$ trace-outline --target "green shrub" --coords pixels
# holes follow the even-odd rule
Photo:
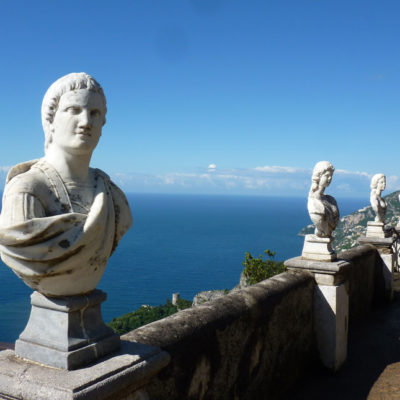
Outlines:
[[[192,301],[187,300],[180,298],[178,298],[176,303],[177,305],[178,310],[184,310],[182,309],[190,308],[192,305]]]
[[[276,252],[272,252],[268,249],[264,251],[266,258],[267,259],[263,260],[263,255],[261,255],[257,258],[255,258],[248,252],[245,253],[245,259],[243,263],[244,267],[243,273],[245,277],[248,284],[252,285],[266,279],[283,272],[286,271],[286,267],[284,266],[283,262],[274,261],[274,259]]]
[[[142,306],[135,311],[126,314],[120,317],[114,318],[107,325],[113,329],[117,333],[121,335],[126,333],[139,327],[158,320],[173,314],[180,310],[191,307],[192,303],[190,301],[182,299],[178,299],[177,306],[172,305],[171,301],[167,299],[165,305],[153,306]]]

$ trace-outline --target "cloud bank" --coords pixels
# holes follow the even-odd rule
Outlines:
[[[206,168],[200,169],[194,172],[171,172],[160,174],[115,174],[111,177],[127,191],[138,192],[185,193],[224,194],[295,196],[307,196],[310,186],[312,169],[300,168],[288,166],[272,166],[266,165],[248,169],[219,169],[215,164],[211,164]],[[336,170],[331,184],[326,192],[336,197],[362,197],[369,196],[371,174],[361,171]],[[396,176],[388,176],[387,181],[387,188],[385,194],[400,189],[400,179]]]
[[[164,193],[211,194],[258,195],[275,196],[296,196],[300,197],[307,196],[311,181],[312,169],[284,166],[267,165],[246,169],[218,169],[216,164],[212,163],[205,168],[199,168],[193,172],[169,172],[156,174],[134,173],[111,173],[111,177],[124,191],[131,192]],[[370,181],[373,175],[363,171],[352,171],[336,169],[332,182],[326,192],[336,197],[369,197],[370,189]],[[387,176],[387,186],[384,195],[400,189],[400,177],[395,175]],[[0,191],[4,185],[6,176],[10,167],[6,166],[0,166]]]

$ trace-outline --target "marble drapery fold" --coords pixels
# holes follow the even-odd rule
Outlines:
[[[95,183],[92,203],[88,215],[73,211],[66,187],[55,169],[48,163],[42,159],[19,164],[10,170],[3,198],[3,209],[9,210],[0,219],[0,250],[3,261],[30,287],[48,296],[60,296],[86,293],[95,289],[105,269],[108,259],[122,236],[132,224],[132,216],[125,196],[102,170],[93,169]],[[25,215],[22,221],[15,221],[12,215]],[[41,192],[47,190],[45,202],[41,196]],[[21,196],[29,201],[14,201],[17,199],[21,200]],[[16,208],[26,207],[23,212]]]

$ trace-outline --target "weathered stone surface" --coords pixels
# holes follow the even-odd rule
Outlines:
[[[227,292],[223,290],[213,290],[209,291],[204,291],[197,293],[193,299],[193,306],[197,306],[212,300],[223,297],[227,294]]]
[[[383,284],[385,296],[387,300],[391,301],[393,298],[393,274],[395,270],[398,259],[397,234],[386,238],[370,237],[366,236],[359,239],[359,243],[365,243],[371,245],[377,249],[379,256],[376,264],[378,268],[377,272],[378,278]]]
[[[377,238],[386,238],[390,237],[392,233],[390,228],[385,227],[384,223],[382,222],[370,221],[369,220],[367,224],[366,237]]]
[[[319,356],[324,366],[334,371],[338,370],[342,366],[346,359],[347,353],[347,338],[349,314],[349,298],[347,285],[348,273],[352,266],[351,262],[340,260],[332,262],[319,262],[302,259],[303,257],[295,257],[284,262],[289,270],[307,270],[313,274],[317,284],[314,290],[314,324]]]
[[[392,252],[392,248],[395,241],[396,241],[396,237],[394,236],[390,236],[385,238],[375,237],[371,237],[361,236],[358,240],[360,244],[371,244],[375,246],[378,250],[384,250],[386,249]]]
[[[67,369],[74,369],[88,364],[94,360],[119,349],[120,343],[119,336],[114,333],[112,329],[104,324],[101,313],[101,304],[106,298],[106,294],[98,289],[86,295],[61,297],[57,298],[49,298],[35,291],[31,296],[32,308],[28,324],[16,342],[15,351],[18,356],[50,366]]]
[[[325,238],[319,237],[315,235],[306,235],[304,241],[302,253],[302,258],[309,260],[314,260],[318,261],[329,262],[333,261],[337,259],[337,254],[332,250],[331,238]]]
[[[94,292],[103,274],[109,258],[122,237],[132,224],[132,218],[128,202],[122,191],[101,170],[89,167],[93,152],[99,141],[106,118],[106,99],[102,88],[94,78],[84,73],[73,73],[62,77],[52,84],[45,94],[42,105],[42,120],[45,136],[45,154],[43,158],[24,162],[11,168],[7,176],[0,217],[0,247],[1,259],[30,287],[38,293],[33,298],[30,322],[16,344],[16,352],[20,356],[55,367],[76,368],[118,348],[119,339],[102,322],[99,303],[90,304],[98,292]],[[66,300],[63,311],[56,306],[58,301],[52,297],[77,296]],[[77,310],[72,310],[74,301],[85,299]]]
[[[385,200],[381,196],[382,191],[386,188],[386,178],[384,174],[379,173],[374,175],[371,180],[371,186],[370,201],[372,208],[376,214],[375,221],[380,223],[384,224],[387,210],[387,205]],[[367,230],[367,236],[374,236],[368,234],[368,227]]]
[[[253,286],[232,293],[194,308],[184,310],[166,319],[149,324],[125,335],[124,339],[160,346],[171,354],[171,364],[160,372],[147,388],[151,398],[163,400],[243,399],[280,398],[283,392],[305,372],[307,364],[314,359],[315,352],[312,329],[313,278],[310,274],[302,272],[281,274]]]
[[[330,238],[339,220],[339,210],[335,199],[331,196],[324,194],[326,188],[330,185],[334,170],[333,165],[327,161],[320,161],[315,166],[313,170],[311,187],[309,193],[307,206],[311,219],[315,226],[315,235],[322,238]]]
[[[89,167],[92,155],[101,135],[107,109],[103,90],[94,78],[84,73],[72,73],[60,78],[50,86],[44,97],[42,107],[42,121],[45,134],[45,156],[41,159],[24,162],[13,167],[8,174],[4,191],[0,221],[0,248],[2,260],[32,289],[50,297],[78,295],[90,292],[95,289],[101,278],[109,258],[121,238],[130,226],[132,219],[128,203],[122,191],[110,180],[109,176],[100,170]]]
[[[347,272],[347,282],[349,294],[349,323],[351,324],[355,321],[365,317],[370,310],[374,299],[383,298],[382,277],[380,265],[379,254],[373,246],[363,245],[346,251],[339,253],[338,257],[351,263],[351,267]]]
[[[342,283],[346,280],[347,273],[351,267],[351,263],[345,260],[340,260],[329,262],[317,261],[304,259],[303,257],[296,257],[289,259],[284,262],[285,266],[290,270],[296,270],[307,271],[313,273],[317,283],[334,285],[338,285]]]
[[[145,399],[146,392],[138,389],[143,388],[158,371],[167,365],[170,359],[169,354],[156,347],[123,341],[121,351],[115,356],[103,359],[93,365],[74,371],[69,371],[46,367],[41,365],[23,360],[15,356],[13,351],[9,350],[0,352],[0,398],[23,400],[88,400]]]
[[[348,291],[345,284],[337,285],[321,285],[315,286],[314,299],[315,314],[314,317],[315,330],[318,349],[322,363],[326,367],[334,371],[338,370],[344,363],[347,357],[347,344],[349,311],[349,300]]]
[[[335,375],[317,366],[310,371],[304,379],[298,382],[283,400],[367,400],[391,400],[398,399],[400,394],[400,347],[399,343],[400,321],[400,282],[399,275],[395,274],[395,303],[389,306],[383,303],[372,308],[367,318],[360,320],[355,324],[351,325],[349,333],[349,349],[348,358],[343,369]]]

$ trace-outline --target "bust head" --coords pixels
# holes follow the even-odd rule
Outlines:
[[[371,180],[370,188],[373,190],[380,189],[378,190],[382,191],[385,189],[386,185],[386,178],[384,174],[379,173],[374,175]]]
[[[319,161],[315,166],[313,170],[311,191],[314,192],[321,186],[327,187],[330,183],[333,173],[335,169],[331,163],[327,161]]]
[[[61,97],[70,92],[77,92],[85,90],[95,93],[101,98],[104,114],[102,125],[104,125],[106,121],[105,116],[107,109],[105,96],[102,88],[98,82],[91,76],[85,73],[71,73],[60,78],[51,85],[47,91],[43,99],[41,112],[42,118],[42,123],[45,135],[45,152],[46,152],[53,139],[52,130],[54,119],[59,107]]]

